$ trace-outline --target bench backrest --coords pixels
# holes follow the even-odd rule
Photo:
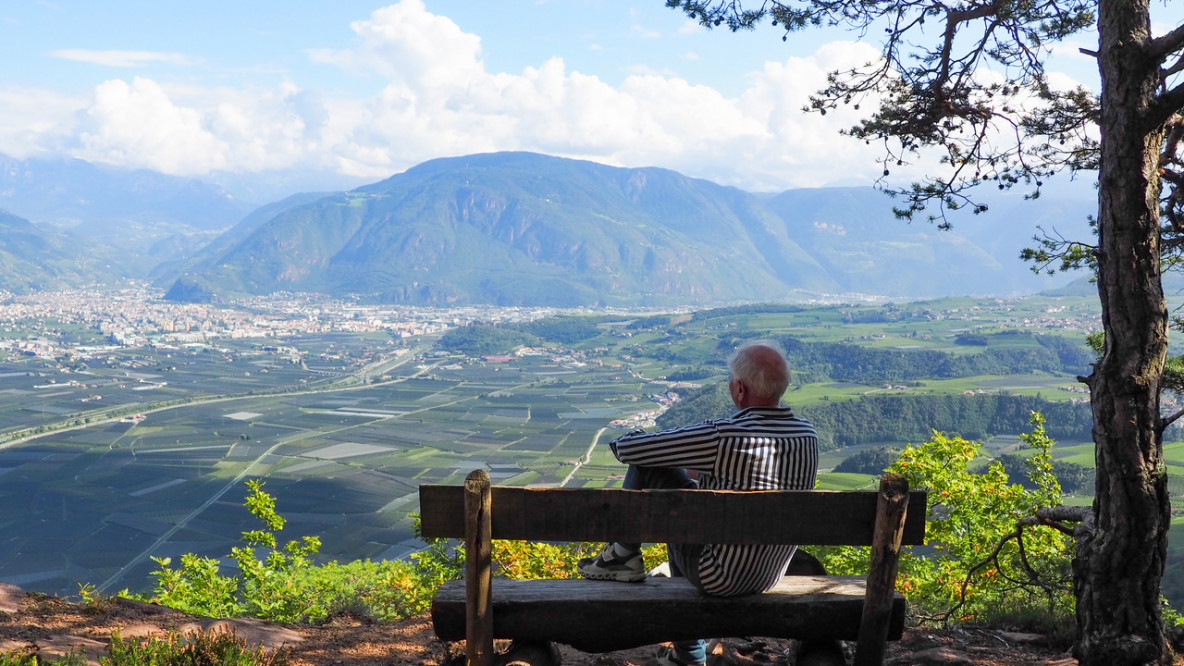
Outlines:
[[[855,656],[856,666],[881,665],[892,612],[900,545],[922,543],[926,513],[926,494],[908,491],[907,479],[897,473],[882,476],[878,492],[788,491],[740,491],[494,488],[484,469],[468,474],[464,486],[421,485],[421,533],[426,537],[465,537],[466,649],[470,666],[494,665],[492,603],[492,539],[529,539],[547,541],[624,541],[702,543],[793,543],[805,545],[870,545],[869,570]]]
[[[878,492],[850,491],[713,491],[532,488],[492,486],[490,528],[493,539],[555,541],[612,541],[670,543],[789,543],[807,545],[872,545]],[[465,537],[464,485],[420,485],[421,530],[425,537]],[[901,545],[917,545],[923,543],[927,495],[922,491],[910,491]]]

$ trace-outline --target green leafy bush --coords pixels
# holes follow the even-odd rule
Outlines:
[[[579,559],[599,553],[604,543],[581,542],[551,543],[493,540],[491,553],[494,575],[516,580],[544,578],[562,579],[579,577],[576,566]],[[446,539],[424,539],[428,547],[412,556],[428,603],[443,582],[460,578],[464,576],[465,554],[457,541]],[[665,545],[652,544],[642,548],[645,564],[651,568],[667,560]]]
[[[425,611],[435,590],[427,591],[413,563],[394,561],[378,562],[363,560],[342,564],[335,562],[315,566],[311,559],[320,549],[320,538],[307,536],[280,545],[275,534],[284,528],[285,520],[276,511],[274,498],[263,490],[263,481],[248,481],[249,492],[245,504],[252,514],[262,521],[264,529],[243,532],[245,545],[233,548],[229,557],[237,563],[238,576],[223,575],[219,560],[188,553],[181,556],[179,567],[174,567],[170,558],[153,558],[159,567],[153,573],[156,585],[146,600],[191,613],[215,617],[249,616],[274,621],[297,622],[317,622],[339,613],[349,613],[378,620],[397,619]]]
[[[108,655],[99,659],[100,666],[285,666],[290,662],[284,650],[269,651],[262,646],[252,648],[248,647],[245,640],[236,636],[233,632],[196,632],[180,637],[173,633],[164,639],[153,637],[137,639],[123,639],[116,630],[111,637]]]
[[[86,662],[83,657],[75,654],[68,655],[59,660],[51,661],[24,650],[12,650],[0,654],[0,666],[85,666]]]
[[[971,464],[982,457],[978,443],[936,432],[926,444],[907,447],[888,471],[902,473],[914,489],[928,489],[929,497],[925,547],[902,551],[897,588],[909,599],[911,609],[922,620],[959,621],[993,618],[1022,609],[1038,608],[1055,625],[1072,615],[1071,570],[1072,538],[1056,529],[1040,526],[1018,531],[1017,520],[1035,515],[1037,508],[1059,506],[1062,492],[1052,469],[1051,440],[1046,434],[1042,415],[1032,414],[1032,433],[1020,436],[1036,452],[1027,459],[1029,487],[1011,482],[1001,462],[991,461],[981,473],[970,472]],[[866,574],[867,549],[839,548],[826,550],[822,558],[831,574]]]
[[[99,666],[287,666],[289,659],[285,650],[270,651],[263,646],[249,647],[246,642],[231,631],[192,632],[182,636],[172,633],[165,638],[154,637],[131,639],[123,639],[117,630],[112,633],[108,646],[108,655],[98,657]],[[59,660],[50,660],[26,651],[10,651],[0,655],[0,666],[84,666],[87,662],[82,655],[72,653]]]

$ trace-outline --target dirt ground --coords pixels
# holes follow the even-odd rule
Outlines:
[[[202,631],[232,630],[249,643],[285,650],[294,666],[340,665],[345,666],[463,666],[463,643],[444,644],[435,639],[428,617],[422,616],[392,623],[371,623],[348,617],[338,617],[321,626],[282,625],[253,620],[215,620],[193,616],[164,607],[110,598],[90,607],[43,595],[27,594],[17,588],[0,583],[0,654],[19,650],[52,659],[72,652],[85,654],[89,663],[97,665],[112,632],[117,631],[125,638]],[[885,663],[894,666],[930,664],[1000,666],[1073,666],[1078,662],[1037,635],[983,630],[945,630],[909,629],[902,640],[890,644]],[[792,641],[747,638],[724,640],[711,658],[712,666],[796,666]],[[590,655],[560,645],[564,666],[653,666],[654,647]]]

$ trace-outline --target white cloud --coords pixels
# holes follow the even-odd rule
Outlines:
[[[48,54],[52,57],[106,66],[127,68],[143,66],[150,63],[165,63],[175,65],[189,65],[196,64],[196,60],[180,53],[173,53],[142,51],[107,50],[62,49],[53,51]]]
[[[451,19],[429,13],[421,0],[404,0],[351,24],[356,37],[352,48],[309,52],[312,60],[383,80],[381,91],[367,99],[337,96],[287,83],[266,90],[205,87],[143,78],[106,81],[95,88],[93,100],[62,99],[37,139],[6,130],[9,111],[0,111],[0,147],[73,143],[75,157],[187,175],[290,169],[321,169],[378,180],[431,158],[503,150],[526,150],[626,166],[663,166],[694,176],[751,189],[773,190],[823,184],[844,178],[870,178],[878,171],[870,149],[837,133],[854,122],[854,113],[803,114],[809,93],[823,86],[827,70],[858,65],[877,57],[874,47],[848,42],[824,47],[812,56],[769,63],[745,76],[745,91],[734,99],[663,71],[638,71],[615,87],[595,76],[568,70],[563,58],[555,57],[517,73],[487,71],[479,37],[462,31]],[[79,118],[75,126],[61,120],[73,113]]]
[[[152,80],[136,77],[131,84],[120,80],[107,81],[97,87],[93,103],[86,109],[79,139],[81,146],[78,156],[88,160],[147,167],[172,174],[193,175],[227,167],[224,142],[203,126],[201,114],[193,109],[175,105],[161,87]]]
[[[1163,17],[1158,15],[1160,8],[1153,8],[1153,19],[1151,25],[1151,33],[1153,37],[1159,37],[1168,34],[1179,26],[1178,21],[1169,22],[1156,19],[1162,19]]]
[[[63,151],[75,124],[75,112],[88,102],[85,98],[43,88],[12,87],[0,89],[0,152],[19,159]]]
[[[444,86],[453,81],[466,80],[485,75],[481,57],[480,37],[464,32],[450,19],[427,12],[422,0],[404,0],[398,4],[375,10],[369,20],[352,22],[351,27],[358,37],[358,46],[348,50],[316,49],[308,53],[314,62],[334,64],[350,70],[376,73],[400,84],[423,89]]]

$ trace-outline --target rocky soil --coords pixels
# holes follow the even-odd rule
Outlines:
[[[0,582],[0,653],[23,651],[51,659],[70,653],[84,653],[89,664],[96,664],[114,630],[125,638],[202,631],[232,630],[250,644],[285,650],[294,666],[340,665],[345,666],[463,666],[463,644],[444,644],[436,640],[426,615],[392,623],[373,623],[350,617],[338,617],[321,626],[284,625],[244,619],[217,620],[189,615],[168,608],[113,598],[90,606],[26,592]],[[1038,635],[992,630],[947,630],[909,629],[903,640],[890,644],[886,665],[1073,666],[1076,660]],[[726,639],[711,658],[712,666],[796,666],[792,642],[781,639]],[[564,666],[653,666],[653,647],[602,654],[586,654],[560,646]]]

